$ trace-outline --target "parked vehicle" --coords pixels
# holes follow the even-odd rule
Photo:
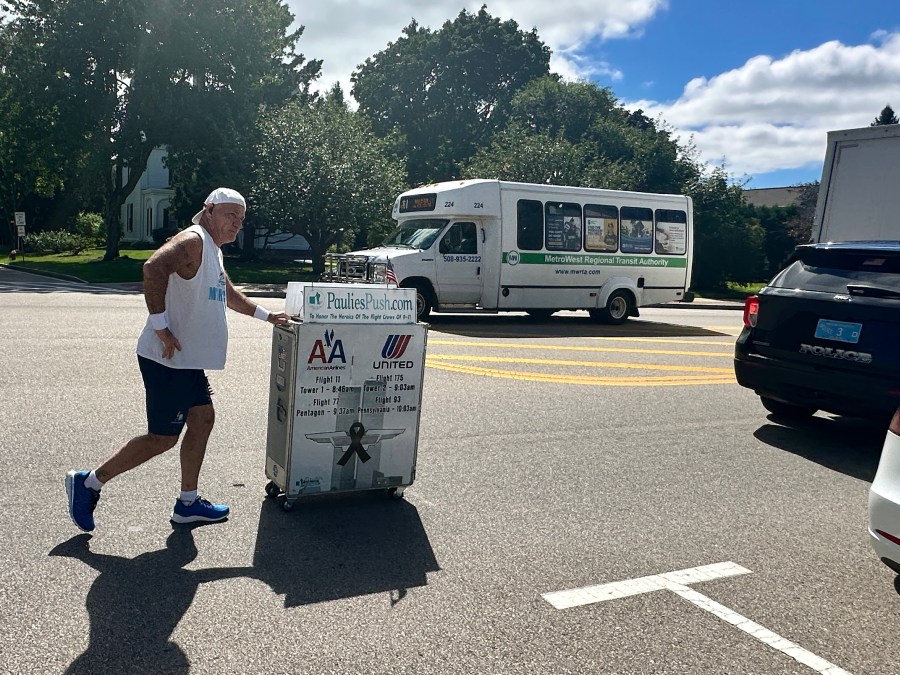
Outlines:
[[[892,421],[886,436],[877,472],[870,489],[868,507],[869,521],[868,525],[871,545],[882,562],[900,575],[900,410],[899,408]]]
[[[820,410],[836,414],[867,417],[887,422],[900,402],[900,242],[859,242],[803,245],[797,248],[794,260],[757,294],[747,299],[744,311],[744,327],[736,343],[734,365],[738,383],[757,392],[764,407],[775,415],[788,418],[805,418]]]
[[[866,128],[830,131],[827,136],[827,146],[812,232],[813,242],[900,240],[900,221],[896,218],[900,210],[900,193],[895,184],[900,171],[900,125],[880,125]]]
[[[561,309],[586,309],[598,321],[617,324],[637,314],[640,306],[688,299],[693,250],[693,215],[691,198],[684,196],[517,183],[494,180],[467,180],[433,184],[405,192],[397,198],[392,212],[399,229],[378,248],[327,257],[324,281],[369,282],[383,283],[392,274],[401,287],[416,288],[420,320],[432,311],[525,311],[542,319]]]

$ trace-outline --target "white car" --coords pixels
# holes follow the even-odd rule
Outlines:
[[[891,569],[900,574],[900,409],[893,418],[886,436],[878,468],[869,493],[869,528],[870,540],[877,555]]]

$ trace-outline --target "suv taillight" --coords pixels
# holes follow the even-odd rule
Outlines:
[[[743,318],[744,325],[751,328],[756,326],[758,317],[759,307],[759,301],[758,296],[752,295],[747,298],[744,305]]]

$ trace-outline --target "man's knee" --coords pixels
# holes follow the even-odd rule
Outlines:
[[[166,435],[150,433],[147,436],[154,449],[157,454],[167,451],[172,448],[177,444],[180,435]]]
[[[196,431],[211,430],[215,421],[215,411],[213,405],[202,405],[193,407],[189,409],[186,421],[187,427]]]

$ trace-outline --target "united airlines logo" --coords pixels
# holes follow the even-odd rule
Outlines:
[[[384,344],[381,352],[382,360],[378,361],[373,361],[372,366],[375,370],[413,368],[415,363],[411,360],[399,360],[404,354],[411,339],[412,335],[407,334],[405,335],[389,335]]]
[[[412,336],[410,335],[389,335],[384,344],[381,354],[382,358],[394,360],[399,358],[404,354]]]
[[[307,365],[311,364],[315,361],[319,361],[323,364],[331,364],[337,360],[346,365],[346,358],[343,345],[341,339],[335,339],[335,334],[333,330],[329,330],[324,333],[323,339],[317,339],[314,344],[308,357]]]

